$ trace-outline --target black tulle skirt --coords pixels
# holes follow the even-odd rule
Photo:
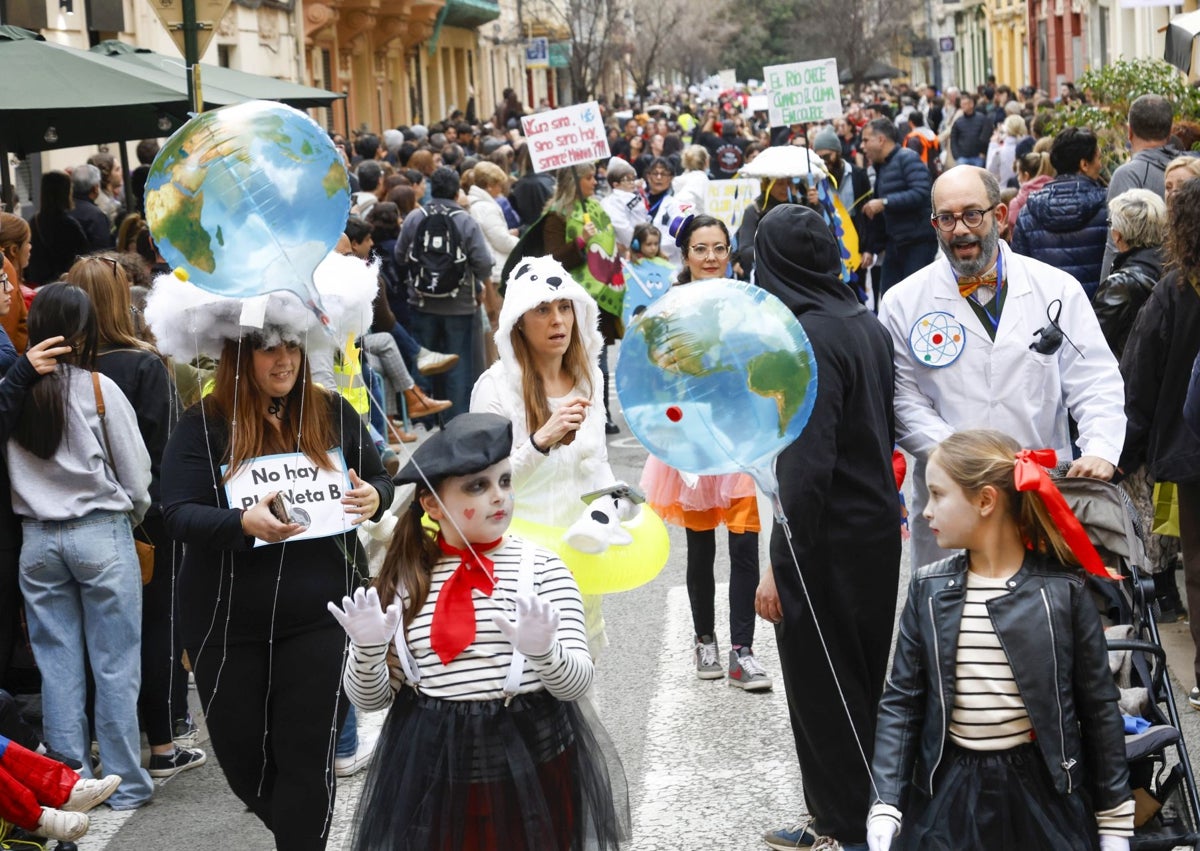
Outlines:
[[[422,696],[407,687],[398,693],[383,727],[360,800],[353,848],[357,851],[572,851],[616,849],[629,832],[628,799],[624,776],[608,737],[595,719],[588,719],[580,704],[559,701],[545,692],[519,695],[506,707],[503,701],[449,701]]]
[[[1008,851],[1094,851],[1099,848],[1098,829],[1091,809],[1082,793],[1060,794],[1055,788],[1036,745],[1030,744],[999,752],[972,752],[947,743],[942,765],[938,769],[932,800],[915,791],[904,815],[901,831],[893,847],[896,851]]]

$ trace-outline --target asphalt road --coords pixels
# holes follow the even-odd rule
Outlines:
[[[690,614],[686,590],[683,534],[672,528],[670,561],[656,580],[634,591],[605,598],[604,609],[611,643],[597,666],[598,711],[621,756],[627,776],[634,830],[630,851],[745,851],[764,847],[759,840],[762,831],[804,820],[802,793],[781,683],[770,693],[746,694],[719,681],[699,681],[693,676]],[[102,807],[94,814],[92,831],[79,845],[80,851],[143,851],[149,849],[268,851],[275,847],[270,834],[232,797],[210,748],[208,764],[159,784],[154,803],[134,813],[114,813]],[[344,848],[362,775],[340,782],[331,820],[330,850]],[[610,458],[618,477],[637,482],[646,453],[626,431],[610,439]],[[1173,671],[1190,670],[1190,644],[1185,623],[1163,628]],[[755,648],[769,673],[779,673],[773,628],[759,620]],[[1200,714],[1188,710],[1184,699],[1184,730],[1194,751],[1200,753]],[[719,636],[723,650],[728,647],[726,588],[722,583],[717,594]],[[728,559],[723,540],[718,548],[718,583],[728,582]],[[359,731],[366,733],[383,719],[363,715]],[[907,586],[907,545],[901,587]],[[761,537],[764,562],[767,536]]]

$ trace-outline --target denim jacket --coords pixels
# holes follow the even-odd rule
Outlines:
[[[1108,666],[1107,651],[1099,616],[1081,573],[1057,566],[1051,559],[1030,553],[1019,571],[1006,582],[1010,592],[986,603],[996,632],[1009,659],[1033,727],[1034,739],[1056,789],[1066,795],[1086,785],[1096,811],[1113,808],[1130,797],[1121,715],[1117,707],[1118,692]],[[955,692],[956,651],[965,597],[967,556],[959,554],[915,570],[901,622],[894,664],[880,707],[873,764],[880,802],[904,809],[906,788],[910,782],[932,797],[935,774],[943,758]]]

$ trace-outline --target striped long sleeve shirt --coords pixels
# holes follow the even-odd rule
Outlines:
[[[504,699],[504,684],[512,661],[512,646],[491,620],[495,613],[513,619],[523,543],[510,537],[488,555],[494,562],[495,587],[490,598],[475,590],[476,640],[449,663],[443,663],[431,646],[430,629],[440,589],[458,566],[457,558],[445,557],[433,567],[429,597],[406,631],[406,638],[421,677],[415,688],[424,695],[454,701]],[[560,700],[577,700],[589,688],[595,668],[588,650],[581,597],[575,579],[559,558],[548,550],[530,546],[533,563],[523,568],[533,571],[532,592],[551,603],[560,615],[557,638],[547,655],[527,658],[518,692],[525,693],[545,689]],[[353,645],[344,678],[345,687],[354,705],[366,712],[386,708],[405,681],[403,671],[387,645],[361,646]]]

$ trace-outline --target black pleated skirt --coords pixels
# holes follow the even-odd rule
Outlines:
[[[904,851],[1098,851],[1098,829],[1089,804],[1078,790],[1066,796],[1055,789],[1041,754],[1033,743],[998,752],[969,751],[948,743],[935,779],[933,799],[914,790],[893,850]]]
[[[559,701],[544,691],[519,695],[506,707],[503,701],[449,701],[423,696],[406,687],[398,693],[383,727],[358,807],[354,851],[572,851],[616,849],[629,832],[628,789],[613,747],[597,721],[587,719],[580,704]]]

